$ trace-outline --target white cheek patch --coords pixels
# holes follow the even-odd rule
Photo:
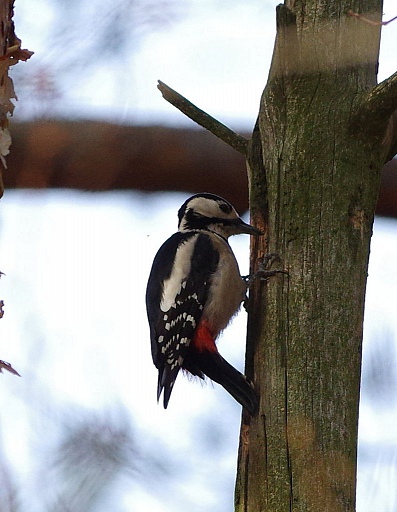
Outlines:
[[[166,280],[164,282],[162,299],[160,304],[160,308],[163,312],[167,312],[172,307],[176,300],[176,298],[181,291],[182,287],[186,287],[186,280],[189,275],[191,266],[191,260],[198,235],[190,237],[187,242],[181,244],[178,248],[170,277]]]
[[[219,207],[219,203],[211,199],[198,197],[191,200],[188,205],[189,209],[193,210],[198,213],[205,217],[213,218],[230,219],[238,218],[237,212],[232,207],[232,212],[228,213],[223,212]]]

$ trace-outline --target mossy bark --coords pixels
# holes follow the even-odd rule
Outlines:
[[[385,112],[372,126],[362,107],[376,83],[380,28],[349,16],[349,8],[379,22],[382,10],[382,0],[352,1],[287,1],[277,8],[277,34],[272,65],[261,103],[257,126],[251,142],[248,160],[252,217],[267,235],[253,242],[251,260],[254,269],[260,257],[269,252],[277,253],[289,275],[280,274],[267,283],[257,282],[252,291],[252,308],[248,328],[247,373],[254,381],[260,394],[260,413],[253,418],[243,417],[236,488],[236,512],[349,512],[355,510],[355,502],[358,413],[364,302],[370,242],[381,169],[389,149],[383,144],[390,112]]]

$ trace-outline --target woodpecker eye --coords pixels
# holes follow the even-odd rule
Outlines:
[[[230,214],[232,210],[231,206],[225,203],[220,203],[219,206],[220,210],[226,214]]]

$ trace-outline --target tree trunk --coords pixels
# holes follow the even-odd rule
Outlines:
[[[376,87],[377,62],[381,27],[348,15],[349,8],[375,21],[381,21],[382,0],[286,1],[277,10],[277,35],[270,74],[262,99],[257,126],[250,145],[249,158],[250,197],[253,219],[267,234],[252,245],[251,263],[254,269],[260,257],[269,252],[278,254],[288,275],[280,274],[267,283],[257,282],[252,291],[252,307],[248,328],[247,373],[254,381],[260,396],[260,413],[253,418],[243,417],[236,488],[236,511],[260,512],[338,512],[355,510],[355,500],[358,412],[364,301],[372,223],[379,189],[381,167],[392,148],[383,144],[390,116],[396,105],[396,75]]]

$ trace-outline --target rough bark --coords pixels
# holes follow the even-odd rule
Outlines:
[[[355,510],[355,494],[359,393],[364,302],[370,241],[382,166],[391,148],[384,143],[389,119],[397,104],[393,77],[376,87],[380,27],[363,23],[346,15],[350,8],[376,21],[381,19],[382,1],[287,1],[277,8],[277,35],[270,74],[262,99],[256,132],[251,142],[249,163],[252,216],[267,235],[252,246],[252,266],[266,252],[276,252],[280,257],[289,277],[281,274],[266,284],[257,283],[253,290],[253,308],[248,328],[247,373],[254,381],[260,394],[260,413],[254,418],[243,417],[236,489],[236,512],[350,512]]]

